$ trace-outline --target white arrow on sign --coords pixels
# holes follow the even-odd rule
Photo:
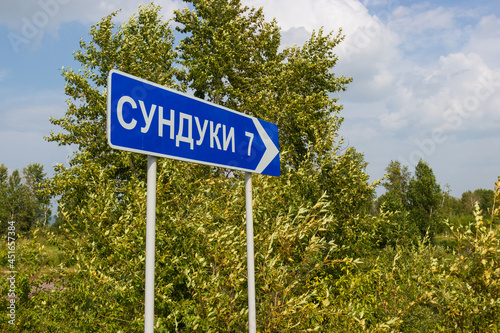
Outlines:
[[[273,160],[277,156],[279,152],[278,148],[276,146],[262,126],[258,120],[254,118],[253,121],[262,140],[266,148],[266,150],[256,169],[255,168],[255,173],[261,174],[264,170]]]

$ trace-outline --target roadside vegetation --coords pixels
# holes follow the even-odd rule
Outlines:
[[[115,12],[93,26],[88,41],[84,38],[74,56],[81,68],[63,68],[69,107],[63,119],[51,119],[63,131],[49,134],[47,140],[78,147],[68,166],[56,165],[54,178],[46,179],[42,166],[36,164],[23,174],[0,167],[1,223],[5,236],[10,221],[16,222],[16,325],[0,322],[2,332],[143,332],[144,319],[145,220],[146,214],[146,156],[111,149],[106,142],[106,81],[109,70],[117,69],[275,123],[280,127],[281,177],[253,176],[257,323],[258,332],[494,332],[500,330],[500,178],[492,180],[492,189],[478,189],[455,198],[439,185],[430,166],[422,159],[412,172],[398,161],[390,161],[385,178],[370,184],[363,154],[345,145],[339,134],[342,106],[333,94],[346,89],[353,79],[333,74],[337,59],[333,48],[344,40],[341,32],[316,31],[304,45],[284,48],[280,45],[280,30],[275,21],[265,21],[262,10],[243,7],[238,0],[189,0],[190,8],[175,12],[173,22],[162,21],[159,6],[141,6],[139,12],[121,24],[114,23]],[[241,332],[248,331],[244,177],[238,172],[159,158],[157,182],[155,332]],[[6,240],[0,244],[1,267],[9,267],[9,251]],[[59,198],[54,224],[49,225],[49,198]],[[1,279],[2,296],[7,295],[9,280]],[[9,207],[24,192],[23,206]],[[10,300],[5,296],[0,300],[0,308],[6,309]],[[382,185],[386,192],[377,199],[375,188]],[[19,213],[32,211],[26,219]]]

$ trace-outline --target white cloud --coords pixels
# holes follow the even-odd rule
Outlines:
[[[390,4],[390,3],[395,1],[391,0],[363,0],[363,4],[366,6],[386,6]]]
[[[474,52],[480,54],[482,59],[490,66],[494,66],[498,67],[500,60],[500,19],[493,15],[488,15],[490,16],[483,17],[479,23],[472,32],[470,38],[464,48],[464,52]]]
[[[475,13],[465,11],[458,7],[435,7],[430,3],[418,3],[408,7],[399,6],[395,9],[387,27],[398,34],[401,45],[400,46],[401,51],[411,58],[420,63],[426,62],[431,63],[437,59],[444,53],[448,53],[459,52],[469,37],[470,39],[470,30],[467,25],[463,25],[462,21],[474,19]]]
[[[28,44],[32,47],[38,47],[41,40],[45,33],[56,36],[62,24],[70,22],[79,22],[86,25],[96,23],[103,17],[113,12],[121,9],[121,11],[117,16],[118,20],[122,20],[127,18],[137,11],[139,5],[151,3],[147,0],[134,1],[126,0],[89,0],[85,1],[71,0],[27,0],[23,1],[3,1],[1,6],[0,15],[0,25],[5,25],[10,30],[7,37],[16,51],[20,45]],[[183,7],[181,0],[164,0],[155,2],[163,7],[162,13],[165,19],[171,18],[174,9]]]
[[[61,23],[76,21],[84,23],[94,23],[103,17],[114,11],[121,9],[121,16],[125,18],[136,12],[140,5],[151,3],[151,1],[143,0],[136,1],[126,0],[89,0],[85,1],[71,0],[26,0],[22,1],[4,1],[0,13],[0,24],[4,24],[11,29],[20,30],[25,22],[29,22],[37,27],[46,28],[50,30],[57,29]],[[163,13],[167,19],[171,17],[174,8],[182,8],[183,4],[181,0],[161,0],[153,2],[163,7]]]
[[[269,19],[276,18],[283,30],[286,31],[292,28],[304,27],[308,31],[317,30],[323,26],[327,31],[335,31],[342,27],[346,33],[353,30],[358,26],[364,15],[368,15],[366,8],[358,0],[319,0],[313,1],[291,0],[242,0],[245,5],[257,7],[263,7],[267,18]]]
[[[281,39],[282,46],[288,46],[303,45],[306,41],[310,39],[311,35],[311,32],[306,30],[304,27],[295,28],[297,27],[292,27],[286,31],[282,31],[281,34],[282,34]]]
[[[433,66],[429,66],[400,77],[400,85],[405,86],[411,93],[407,107],[400,111],[402,115],[406,115],[412,122],[412,130],[418,129],[429,132],[435,129],[448,130],[474,131],[483,128],[483,122],[488,119],[494,119],[498,113],[495,105],[499,105],[500,75],[499,70],[488,67],[477,53],[457,53],[441,57],[438,63]]]
[[[431,8],[430,5],[423,5],[418,4],[411,7],[398,7],[393,13],[391,20],[391,26],[398,31],[398,33],[406,35],[411,34],[420,35],[433,30],[440,30],[452,28],[454,27],[454,22],[456,17],[453,10],[441,7],[435,8]]]
[[[406,118],[404,113],[400,112],[393,112],[389,113],[385,113],[380,116],[380,124],[381,128],[386,130],[393,131],[398,131],[408,126],[408,124],[409,120]]]

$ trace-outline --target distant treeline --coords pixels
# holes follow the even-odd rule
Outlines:
[[[16,223],[17,229],[20,233],[26,232],[36,226],[43,226],[48,224],[51,218],[50,195],[45,186],[47,181],[46,174],[42,165],[37,163],[31,163],[20,172],[16,169],[9,174],[8,168],[3,164],[0,165],[0,219],[1,225],[0,230],[0,234],[6,234],[8,222],[12,221]]]

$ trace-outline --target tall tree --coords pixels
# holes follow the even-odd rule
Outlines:
[[[480,209],[486,214],[490,215],[492,214],[492,210],[494,199],[495,192],[493,190],[489,189],[477,189],[473,192],[479,199],[478,201]]]
[[[8,169],[3,163],[0,166],[0,226],[2,227],[2,231],[0,231],[0,234],[3,234],[6,229],[7,224],[9,216],[7,205],[7,197],[8,175]]]
[[[399,161],[391,161],[386,168],[386,175],[382,183],[383,187],[386,189],[386,193],[382,195],[378,200],[379,204],[384,204],[386,211],[405,211],[408,205],[407,200],[407,194],[410,177],[411,176],[407,166],[403,166]]]
[[[22,182],[22,178],[18,170],[16,168],[9,177],[6,190],[6,199],[8,215],[8,220],[16,223],[18,232],[24,232],[29,231],[34,224],[34,216],[35,204],[30,198],[27,188]]]
[[[335,148],[335,140],[342,119],[337,115],[343,106],[336,104],[337,99],[330,97],[331,93],[346,89],[347,84],[353,79],[342,76],[337,78],[333,71],[337,58],[332,49],[344,39],[341,33],[324,35],[322,30],[313,34],[303,47],[291,47],[280,51],[280,31],[276,21],[266,22],[262,10],[242,6],[240,0],[184,0],[192,5],[193,9],[175,10],[175,19],[180,25],[177,29],[184,35],[179,48],[181,63],[187,70],[187,75],[181,79],[198,96],[269,121],[277,124],[280,129],[280,148],[283,153],[284,165],[297,167],[305,159],[321,159]]]
[[[472,214],[475,208],[475,203],[477,202],[482,212],[485,214],[491,215],[494,201],[495,191],[491,190],[483,189],[475,189],[477,190],[463,192],[460,201],[463,213],[468,214]]]
[[[183,25],[176,28],[184,35],[179,47],[181,64],[189,70],[183,80],[194,92],[195,96],[217,103],[237,108],[240,104],[241,94],[251,89],[252,84],[260,77],[269,75],[269,62],[279,62],[283,59],[278,54],[278,49],[280,45],[280,33],[275,21],[265,22],[262,9],[243,7],[239,0],[220,0],[206,1],[194,0],[189,2],[193,7],[192,11],[187,8],[175,11],[175,21]]]
[[[141,7],[138,14],[131,17],[119,26],[113,22],[116,12],[109,15],[92,27],[90,32],[91,42],[80,41],[80,50],[75,52],[75,60],[81,65],[82,69],[63,68],[63,75],[66,82],[65,91],[68,98],[68,109],[63,118],[50,120],[53,124],[61,127],[63,132],[55,133],[51,132],[46,140],[57,142],[61,145],[76,145],[77,151],[70,160],[69,169],[58,164],[52,186],[53,194],[62,196],[60,200],[70,207],[78,207],[79,203],[89,194],[86,182],[91,175],[92,166],[96,168],[104,168],[109,177],[116,180],[117,192],[132,176],[141,179],[145,178],[146,159],[143,155],[120,152],[109,148],[106,137],[106,89],[108,72],[112,69],[117,69],[152,81],[165,86],[179,88],[173,81],[178,70],[174,64],[176,57],[173,44],[174,36],[168,23],[163,22],[159,13],[161,7],[152,4]]]
[[[415,221],[422,235],[424,235],[428,232],[432,237],[439,229],[438,219],[439,221],[438,208],[440,207],[441,197],[441,191],[440,187],[437,183],[433,172],[426,162],[420,160],[415,168],[415,173],[408,185],[408,206],[410,214],[410,218]]]
[[[4,185],[5,184],[6,184],[8,177],[8,168],[2,163],[0,166],[0,184]]]
[[[462,195],[460,201],[463,213],[472,215],[474,209],[475,203],[475,202],[479,202],[480,198],[477,194],[469,190],[467,191],[462,193]]]
[[[50,205],[50,194],[45,189],[47,180],[46,178],[46,174],[42,165],[38,163],[32,163],[23,169],[23,177],[25,181],[27,195],[27,199],[32,203],[34,211],[34,224],[42,226],[47,225],[50,219],[51,214]]]
[[[450,194],[450,186],[445,184],[445,188],[446,189],[442,190],[442,196],[441,205],[443,210],[444,216],[448,217],[457,216],[462,214],[462,210],[461,203],[460,199],[459,199],[455,197]]]
[[[3,164],[0,166],[0,221],[3,228],[0,232],[5,234],[7,222],[12,221],[16,223],[20,232],[26,232],[36,225],[46,225],[50,217],[50,194],[43,188],[46,181],[46,175],[43,171],[43,166],[37,163],[33,163],[24,168],[22,175],[15,169],[9,176],[7,168]]]

